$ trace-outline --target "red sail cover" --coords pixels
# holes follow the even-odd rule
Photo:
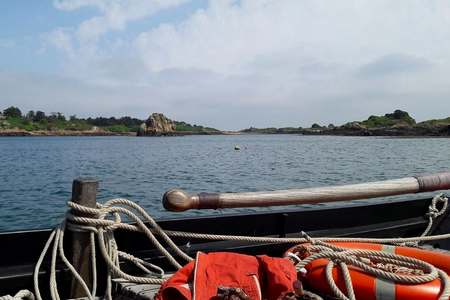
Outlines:
[[[282,295],[293,290],[293,283],[298,279],[294,265],[288,259],[282,258],[275,258],[267,256],[251,256],[233,253],[219,252],[206,254],[198,252],[196,260],[189,263],[177,272],[168,280],[163,284],[155,299],[158,300],[206,300],[215,299],[219,286],[226,287],[243,289],[250,299],[259,299],[276,300]]]

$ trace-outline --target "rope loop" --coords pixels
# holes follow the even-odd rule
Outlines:
[[[428,213],[427,211],[426,215],[428,218],[428,224],[426,228],[422,234],[421,237],[427,236],[430,232],[432,230],[433,224],[435,219],[441,216],[447,211],[448,205],[448,199],[442,192],[434,197],[433,198],[428,208]],[[416,241],[409,243],[404,243],[408,246],[417,247],[420,245],[420,241]],[[437,205],[442,204],[441,208],[439,209]]]
[[[448,203],[448,198],[442,193],[433,197],[431,204],[430,204],[428,213],[426,215],[434,219],[444,214],[447,209]],[[439,209],[437,208],[438,204],[442,204],[442,207]]]
[[[447,300],[450,294],[450,286],[448,276],[442,271],[425,262],[392,254],[363,250],[349,250],[327,243],[332,241],[349,242],[390,243],[388,244],[411,243],[439,240],[450,238],[450,233],[433,236],[428,236],[434,219],[444,214],[448,205],[448,198],[441,194],[433,198],[428,211],[429,224],[421,237],[380,239],[360,238],[340,238],[332,237],[312,238],[302,230],[300,238],[283,238],[205,234],[177,231],[163,230],[147,212],[137,204],[129,200],[121,198],[112,199],[102,204],[97,204],[95,208],[86,207],[70,201],[67,204],[69,209],[63,222],[52,231],[36,264],[33,277],[36,300],[42,300],[39,288],[39,270],[46,254],[51,251],[50,292],[52,300],[60,300],[56,277],[56,263],[58,259],[64,263],[83,290],[89,300],[94,300],[97,292],[96,245],[100,251],[100,255],[108,267],[105,299],[112,300],[112,281],[122,280],[145,284],[159,284],[163,282],[164,270],[130,254],[120,251],[113,234],[117,229],[144,234],[152,245],[177,269],[181,268],[181,264],[175,257],[184,261],[192,261],[190,257],[173,242],[172,238],[179,237],[191,240],[198,239],[216,241],[239,241],[253,243],[277,243],[296,244],[309,243],[310,245],[297,248],[312,254],[303,260],[295,252],[290,255],[296,262],[298,271],[304,275],[306,265],[316,259],[323,258],[330,259],[327,268],[327,279],[338,299],[355,300],[348,265],[357,267],[373,275],[398,282],[423,283],[440,277],[444,287],[444,292],[439,299]],[[63,245],[65,230],[89,233],[91,253],[92,287],[90,290],[87,284],[65,256]],[[134,276],[121,271],[119,260],[126,260],[136,265],[147,276]],[[346,281],[346,292],[339,291],[331,275],[335,265],[339,267]],[[0,297],[0,300],[6,300],[26,298],[26,293],[10,298]],[[420,270],[413,275],[403,274],[406,270]],[[134,222],[130,224],[123,222],[124,217]],[[34,300],[30,295],[27,299]],[[171,249],[170,253],[166,248]]]
[[[439,278],[443,284],[443,291],[438,300],[447,300],[450,295],[450,281],[446,273],[430,264],[421,260],[405,256],[380,251],[352,249],[352,250],[316,240],[316,244],[320,246],[310,245],[305,245],[307,252],[311,254],[303,259],[296,253],[289,253],[291,258],[295,258],[296,268],[298,272],[304,273],[307,265],[316,260],[326,258],[328,262],[325,269],[326,280],[336,298],[342,300],[356,300],[350,273],[348,266],[353,266],[375,277],[380,278],[398,283],[411,284],[420,284],[429,282]],[[346,289],[346,293],[339,288],[336,283],[332,271],[335,266],[338,266],[343,276]]]
[[[34,275],[34,286],[37,300],[42,300],[39,288],[38,274],[42,261],[52,245],[50,284],[51,299],[60,300],[56,279],[56,263],[58,256],[69,269],[84,291],[88,299],[92,300],[95,298],[97,285],[96,256],[95,249],[97,244],[101,255],[108,268],[107,276],[106,299],[112,300],[112,280],[122,279],[127,281],[145,284],[159,284],[163,283],[164,270],[130,254],[120,251],[114,237],[115,230],[120,229],[143,233],[158,251],[164,255],[175,268],[180,269],[181,265],[159,240],[155,235],[163,239],[170,249],[185,261],[189,261],[193,259],[181,250],[145,210],[133,202],[126,199],[119,198],[108,201],[104,204],[97,204],[95,208],[86,207],[68,200],[67,204],[70,209],[66,214],[66,219],[51,233],[36,265]],[[90,234],[90,242],[93,279],[91,290],[65,256],[63,245],[64,234],[66,229],[78,232],[85,232]],[[119,259],[129,261],[146,274],[146,276],[134,276],[121,271]],[[134,224],[123,223],[122,215],[131,220]]]

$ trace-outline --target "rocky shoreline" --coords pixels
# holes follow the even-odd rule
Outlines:
[[[242,134],[293,134],[313,136],[355,136],[366,137],[370,136],[377,137],[424,137],[422,138],[431,137],[450,137],[450,133],[442,132],[430,132],[424,133],[419,131],[417,132],[390,130],[376,129],[378,130],[356,131],[328,130],[321,130],[317,131],[307,130],[303,130],[284,132],[256,132],[252,133],[246,132]]]
[[[331,124],[327,126],[321,126],[317,124],[313,124],[310,128],[293,127],[275,128],[256,128],[252,127],[239,131],[222,131],[212,128],[195,125],[191,125],[184,122],[177,122],[169,119],[160,113],[154,113],[150,115],[148,119],[141,124],[137,132],[125,131],[112,131],[94,126],[89,130],[66,130],[62,129],[46,130],[37,130],[31,131],[18,128],[0,129],[0,137],[3,136],[175,136],[198,135],[228,135],[251,134],[289,134],[312,135],[355,136],[418,137],[450,137],[450,118],[437,120],[430,120],[418,123],[405,111],[397,110],[392,113],[381,116],[371,116],[366,120],[349,122],[340,126],[335,126]]]
[[[416,127],[400,128],[381,128],[359,129],[349,129],[341,128],[318,130],[302,130],[298,133],[305,135],[324,135],[347,136],[384,136],[407,137],[450,137],[450,126],[441,126],[443,127],[425,128]]]
[[[24,116],[17,107],[11,107],[1,112],[0,110],[0,137],[5,136],[11,137],[18,136],[126,136],[174,136],[197,135],[209,135],[228,134],[216,129],[197,125],[193,125],[180,121],[172,121],[160,113],[153,113],[145,122],[136,118],[124,117],[118,119],[113,117],[109,118],[102,117],[82,119],[71,116],[68,121],[62,113],[52,113],[49,117],[40,111],[37,113],[31,111]],[[140,124],[136,127],[138,121]]]
[[[137,136],[136,132],[121,132],[95,131],[36,131],[14,130],[0,130],[0,137],[31,137],[54,136]],[[176,136],[199,135],[226,135],[229,133],[219,131],[209,132],[206,131],[202,132],[194,132],[185,131],[181,132],[175,132],[168,134],[154,134],[150,136]]]
[[[390,127],[368,128],[354,128],[342,127],[328,128],[314,129],[310,128],[300,129],[288,129],[282,128],[271,130],[246,130],[242,132],[245,134],[289,134],[312,135],[321,135],[344,136],[384,136],[407,137],[450,137],[450,125],[445,126],[423,127],[418,126],[416,127],[400,127],[394,128]]]
[[[10,129],[8,130],[0,130],[0,137],[30,137],[37,136],[35,137],[44,136],[134,136],[137,134],[134,132],[123,132],[115,133],[117,132],[99,131],[71,131],[67,130],[53,131],[31,131]]]
[[[317,124],[313,124],[310,128],[296,128],[292,127],[278,128],[249,128],[241,131],[242,133],[251,134],[290,134],[313,135],[353,136],[382,136],[405,137],[450,137],[450,118],[437,120],[430,120],[418,123],[405,111],[397,110],[392,113],[381,116],[371,116],[366,120],[349,122],[340,126],[335,126],[331,124],[327,126],[321,126]]]
[[[308,129],[286,130],[281,129],[262,131],[246,131],[242,132],[228,131],[215,131],[211,132],[205,131],[200,132],[190,131],[163,133],[157,133],[144,136],[179,136],[202,135],[224,135],[269,134],[293,134],[313,136],[368,136],[391,137],[450,137],[450,126],[442,126],[444,127],[426,128],[387,128],[365,129],[346,129],[342,128],[326,129]],[[137,136],[136,132],[119,132],[119,133],[103,131],[37,131],[11,130],[0,130],[0,137],[31,137],[54,136],[98,136]]]

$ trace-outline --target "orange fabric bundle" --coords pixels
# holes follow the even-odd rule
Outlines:
[[[294,265],[288,259],[282,258],[275,258],[267,256],[251,256],[233,253],[219,252],[207,254],[198,253],[195,261],[189,263],[177,272],[160,287],[156,300],[211,300],[216,298],[219,287],[241,288],[252,300],[257,299],[277,300],[282,295],[293,290],[293,283],[298,279]]]

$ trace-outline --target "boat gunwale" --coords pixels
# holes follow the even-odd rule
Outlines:
[[[276,215],[286,213],[295,213],[304,212],[321,211],[362,207],[378,206],[383,205],[416,202],[421,202],[431,200],[431,197],[419,197],[421,198],[409,199],[379,199],[375,200],[371,199],[364,199],[344,201],[335,203],[317,204],[289,205],[288,208],[282,208],[270,209],[270,207],[265,207],[263,211],[254,211],[255,207],[250,209],[246,208],[216,209],[213,211],[222,211],[229,210],[232,212],[213,214],[197,215],[190,213],[189,215],[182,217],[159,217],[155,218],[155,221],[162,224],[195,219],[196,220],[202,220],[222,218],[229,218],[247,216],[263,216]],[[51,232],[54,228],[34,228],[32,229],[24,229],[8,231],[0,231],[0,239],[5,236],[10,235],[30,234],[35,233]],[[236,212],[235,209],[245,209],[249,211]],[[133,221],[128,224],[135,224]]]

